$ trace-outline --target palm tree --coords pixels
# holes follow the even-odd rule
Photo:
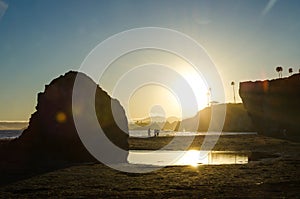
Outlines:
[[[278,72],[279,76],[280,79],[282,77],[282,73],[283,69],[281,66],[277,66],[276,68],[276,72]]]
[[[232,80],[231,84],[233,88],[233,91],[234,103],[236,103],[235,90],[235,82],[233,81]]]
[[[290,67],[288,71],[291,75],[293,73],[293,69],[291,68]]]

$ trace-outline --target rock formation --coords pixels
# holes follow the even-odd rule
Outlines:
[[[269,80],[252,82],[244,82],[240,83],[240,88],[239,93],[243,101],[243,103],[249,114],[258,132],[267,135],[277,136],[281,137],[296,136],[299,134],[300,124],[300,74],[296,74],[286,78],[282,78],[273,80]]]
[[[255,131],[252,124],[251,120],[248,115],[246,111],[241,103],[233,104],[228,103],[230,104],[223,104],[213,105],[214,110],[217,113],[222,111],[225,110],[224,106],[226,106],[226,111],[224,125],[222,131],[225,132],[246,132]],[[184,129],[187,131],[193,130],[189,128],[195,125],[198,121],[198,126],[197,131],[202,132],[206,132],[208,129],[211,121],[211,117],[212,107],[207,107],[200,111],[199,111],[197,115],[191,118],[186,119],[182,121],[179,131]],[[216,114],[215,119],[214,117],[215,122],[222,121],[222,118],[218,118],[220,114]],[[212,125],[210,130],[214,130],[215,129],[214,125]]]
[[[93,80],[84,74],[72,71],[53,80],[50,84],[46,86],[44,92],[38,94],[38,100],[36,108],[36,112],[32,114],[28,127],[19,138],[13,140],[9,143],[5,144],[1,150],[0,154],[3,162],[13,162],[16,164],[30,165],[37,164],[54,164],[57,162],[75,163],[82,162],[96,161],[94,157],[89,153],[82,143],[77,133],[73,119],[72,98],[73,87],[76,76],[80,76],[85,86],[94,86],[96,90],[94,104],[82,103],[82,110],[93,108],[95,109],[97,118],[105,134],[114,144],[123,149],[128,151],[128,131],[127,120],[124,109],[116,99],[112,99],[109,95],[94,83]],[[111,104],[114,104],[114,111],[117,111],[118,121],[119,126],[117,125],[112,113]],[[125,162],[127,157],[121,160],[116,160],[116,162]]]

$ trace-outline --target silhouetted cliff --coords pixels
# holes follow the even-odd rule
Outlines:
[[[53,80],[50,84],[46,86],[44,92],[38,94],[38,100],[36,108],[36,112],[32,114],[28,127],[19,138],[11,141],[2,146],[0,153],[1,159],[1,165],[10,164],[21,166],[21,165],[30,166],[36,164],[55,164],[59,162],[75,163],[79,162],[96,161],[87,150],[82,143],[78,135],[75,127],[73,118],[72,101],[73,86],[76,76],[80,76],[82,85],[85,88],[95,87],[96,89],[94,104],[90,104],[88,100],[81,103],[80,110],[78,109],[76,114],[81,114],[79,111],[95,109],[97,118],[105,134],[114,144],[123,149],[128,150],[128,131],[127,120],[124,109],[116,99],[112,99],[109,95],[94,83],[93,80],[84,74],[71,71]],[[117,126],[116,122],[113,117],[111,107],[112,103],[114,106],[114,110],[117,114],[118,123],[121,127]],[[119,159],[115,162],[125,162],[128,157],[123,157],[122,161]],[[102,145],[101,142],[96,144]],[[88,127],[85,131],[89,131]]]
[[[279,79],[251,82],[244,82],[240,83],[240,88],[239,93],[243,101],[243,103],[249,114],[258,132],[263,134],[282,137],[297,136],[298,133],[299,135],[300,125],[300,74],[296,74],[287,78],[283,78]]]
[[[228,103],[230,104],[223,104],[213,105],[214,110],[217,112],[223,111],[224,110],[224,106],[226,106],[226,111],[224,125],[222,131],[225,132],[244,132],[255,131],[252,124],[251,120],[248,115],[246,111],[241,103],[236,104],[232,104]],[[196,123],[197,121],[199,122],[198,127],[198,131],[203,132],[207,131],[211,121],[211,115],[212,107],[207,107],[200,111],[199,111],[197,115],[191,118],[183,120],[182,122],[179,130],[181,130],[185,129],[186,131],[190,131],[189,127]],[[215,122],[222,121],[222,118],[218,118],[218,117],[223,114],[216,114]],[[215,127],[212,125],[210,130],[212,130],[213,131]]]

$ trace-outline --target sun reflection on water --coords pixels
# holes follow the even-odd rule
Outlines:
[[[141,164],[163,166],[176,165],[180,166],[189,165],[195,167],[202,165],[212,165],[233,164],[244,164],[248,163],[248,152],[230,151],[200,151],[196,150],[182,151],[168,151],[164,150],[158,151],[149,151],[145,150],[135,151],[134,150],[129,152],[129,156],[128,159],[129,163],[136,164]]]
[[[184,154],[176,163],[176,164],[181,165],[189,165],[195,167],[197,167],[199,163],[200,158],[200,154],[199,151],[195,150],[191,150],[184,152]],[[206,157],[207,159],[207,156]]]

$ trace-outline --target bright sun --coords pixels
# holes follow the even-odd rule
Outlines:
[[[200,110],[207,106],[209,100],[211,100],[207,98],[207,87],[203,79],[192,67],[187,67],[183,70],[176,71],[182,76],[181,80],[174,80],[170,79],[171,85],[173,86],[174,90],[168,88],[162,85],[156,84],[143,85],[132,93],[128,102],[129,107],[128,114],[130,118],[143,118],[148,117],[151,109],[155,106],[160,106],[164,111],[166,117],[175,116],[178,118],[185,118],[194,116]]]
[[[181,118],[181,108],[177,98],[176,99],[176,95],[166,88],[160,85],[145,85],[136,90],[132,95],[129,100],[129,107],[128,114],[130,118],[142,118],[149,117],[151,113],[152,108],[157,106],[161,107],[165,115],[161,115],[158,113],[154,112],[154,116],[156,114],[160,116],[168,117],[175,116],[179,118]],[[138,107],[140,108],[135,108]]]
[[[204,108],[208,103],[207,95],[208,89],[202,77],[197,73],[193,71],[188,71],[185,73],[183,73],[183,76],[189,84],[194,93],[195,96],[198,104],[198,110],[200,110]]]

